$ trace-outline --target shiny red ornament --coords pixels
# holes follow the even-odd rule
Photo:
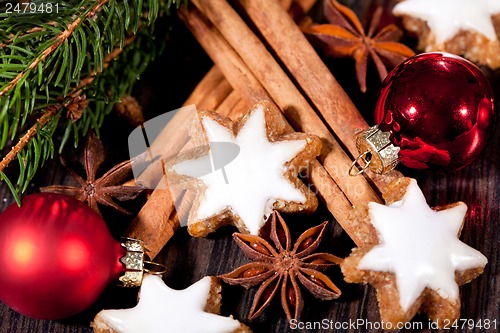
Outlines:
[[[453,170],[462,168],[474,161],[485,147],[493,129],[495,114],[493,91],[488,80],[478,67],[463,58],[450,54],[437,52],[420,54],[409,59],[394,69],[383,82],[376,107],[375,118],[381,131],[390,132],[390,141],[400,148],[399,159],[406,166],[417,169],[422,169],[435,166]]]
[[[117,278],[123,270],[123,266],[119,259],[124,256],[125,252],[120,243],[113,239],[101,217],[86,205],[70,197],[58,194],[42,193],[28,196],[23,199],[21,208],[14,204],[8,207],[0,216],[0,300],[16,311],[30,317],[44,319],[60,319],[79,313],[95,302],[109,283]]]

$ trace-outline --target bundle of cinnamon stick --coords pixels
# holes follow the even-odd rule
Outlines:
[[[349,171],[352,161],[358,154],[355,142],[355,135],[369,127],[349,98],[301,32],[299,27],[287,10],[291,9],[298,18],[297,12],[307,13],[317,0],[241,0],[192,0],[192,5],[180,9],[179,15],[215,64],[193,92],[184,105],[195,104],[198,109],[212,109],[223,115],[234,119],[259,100],[269,100],[281,111],[289,125],[287,130],[316,134],[322,141],[323,148],[317,161],[311,167],[308,177],[310,182],[314,184],[320,198],[338,222],[358,246],[375,239],[375,232],[366,215],[368,201],[381,202],[380,194],[388,183],[401,175],[395,171],[381,175],[367,173],[363,176],[351,177]],[[143,240],[151,258],[155,257],[179,226],[179,217],[187,212],[192,198],[190,194],[173,197],[165,186],[159,186],[153,193],[128,230],[127,236]],[[150,170],[144,179],[149,187],[162,182],[161,167]],[[184,146],[187,134],[176,133],[177,152]],[[251,20],[254,32],[244,20]],[[180,117],[171,121],[186,121]],[[164,154],[177,153],[171,150]],[[177,201],[179,209],[173,207]]]

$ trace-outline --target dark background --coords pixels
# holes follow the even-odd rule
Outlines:
[[[484,273],[478,278],[461,288],[462,309],[460,317],[477,321],[487,319],[494,320],[499,318],[500,290],[498,262],[500,226],[500,164],[499,160],[500,134],[497,130],[483,153],[477,161],[461,171],[450,173],[424,172],[402,169],[405,175],[417,178],[431,206],[441,205],[463,200],[469,208],[461,239],[487,256],[489,261]],[[133,94],[144,108],[146,119],[180,107],[210,67],[212,63],[181,22],[175,19],[172,27],[173,31],[163,54],[152,63],[139,82]],[[206,238],[191,238],[184,228],[179,230],[155,260],[169,267],[163,279],[171,288],[183,289],[205,276],[225,273],[248,261],[229,235],[236,229],[227,226]],[[380,322],[374,288],[369,286],[349,285],[342,281],[342,275],[339,269],[333,269],[329,274],[342,291],[342,296],[336,301],[318,301],[304,291],[305,304],[301,321],[320,321],[325,318],[343,322],[360,318],[373,322]],[[91,332],[90,321],[101,308],[133,307],[135,302],[137,291],[110,286],[101,299],[91,308],[79,315],[62,321],[50,321],[34,320],[14,312],[0,302],[0,332]],[[251,322],[246,319],[256,288],[247,291],[242,288],[224,285],[222,314],[234,316],[247,324],[256,332],[292,332],[277,298],[262,316]],[[369,123],[373,123],[373,110],[378,87],[377,74],[372,67],[369,74],[368,91],[365,95],[359,92],[354,76],[354,66],[351,60],[326,60],[336,77],[351,97]],[[326,219],[332,220],[320,249],[343,257],[347,256],[354,244],[324,208],[320,207],[317,213],[310,217],[286,217],[295,239],[300,232]],[[117,163],[128,158],[127,137],[134,127],[112,113],[107,119],[101,132],[101,137],[108,151],[107,158],[100,171],[104,172]],[[67,175],[56,158],[45,165],[27,192],[37,192],[40,186],[55,184],[77,184]],[[115,237],[119,237],[131,221],[130,217],[121,216],[106,208],[102,208],[104,217]],[[4,210],[13,200],[6,184],[0,184],[0,211]],[[371,1],[342,1],[351,5],[363,16],[370,12]],[[485,70],[493,85],[498,99],[500,91],[497,73]],[[125,206],[136,213],[145,200],[144,195],[134,202]],[[67,148],[65,155],[78,157],[81,151]],[[417,316],[413,321],[420,321],[427,327],[426,316]],[[487,330],[476,329],[471,331],[478,332]]]

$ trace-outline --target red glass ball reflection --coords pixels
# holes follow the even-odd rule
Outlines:
[[[0,300],[16,311],[30,317],[45,319],[58,319],[67,317],[85,310],[99,297],[109,282],[117,278],[122,270],[122,265],[118,260],[125,254],[119,242],[113,239],[101,217],[86,205],[70,197],[58,194],[43,193],[27,196],[22,201],[22,206],[18,207],[15,203],[8,207],[0,216],[0,266],[2,270],[0,277]]]
[[[400,155],[401,162],[409,167],[420,169],[436,166],[454,170],[459,169],[471,163],[483,150],[493,129],[495,114],[493,93],[490,83],[480,69],[470,62],[452,54],[435,52],[420,54],[409,59],[394,69],[383,82],[375,112],[375,119],[381,130],[390,132],[392,142],[401,148]]]

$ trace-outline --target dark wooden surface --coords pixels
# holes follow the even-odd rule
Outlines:
[[[499,258],[500,214],[500,131],[497,130],[488,145],[487,149],[475,163],[458,172],[446,173],[403,171],[406,175],[417,178],[431,206],[446,204],[460,200],[466,202],[469,208],[461,239],[487,256],[489,261],[484,273],[478,278],[460,289],[462,303],[461,318],[475,320],[496,320],[499,326],[500,286]],[[174,28],[177,33],[168,41],[165,55],[156,61],[149,73],[145,74],[134,94],[145,108],[146,117],[151,117],[179,107],[210,66],[210,62],[199,47],[177,21]],[[191,238],[184,229],[179,230],[155,260],[170,268],[164,276],[165,283],[176,289],[185,288],[206,275],[215,275],[225,273],[248,261],[230,237],[234,229],[227,227],[206,238]],[[334,269],[328,273],[343,292],[340,299],[333,301],[317,301],[305,292],[305,306],[300,320],[307,322],[318,322],[325,320],[342,323],[364,319],[373,323],[380,322],[374,289],[370,286],[352,285],[344,283],[339,269]],[[111,286],[92,308],[77,316],[61,321],[47,321],[31,319],[16,313],[0,302],[0,332],[91,332],[89,324],[95,314],[102,308],[133,307],[137,291],[126,290]],[[223,315],[231,314],[248,325],[256,332],[295,332],[290,327],[277,299],[261,317],[251,322],[246,319],[255,291],[225,285],[223,291]],[[329,230],[320,249],[343,257],[347,256],[354,245],[323,207],[316,214],[310,217],[292,217],[288,219],[292,231],[295,236],[308,227],[330,219]],[[373,81],[366,96],[358,92],[352,73],[352,64],[348,61],[328,61],[334,73],[354,100],[365,117],[370,123],[376,92],[377,82]],[[108,159],[102,171],[127,157],[126,137],[132,128],[123,121],[112,115],[105,124],[102,137],[108,149]],[[75,183],[64,172],[56,160],[46,164],[27,192],[37,192],[38,187],[50,184]],[[130,218],[117,215],[105,208],[104,218],[117,238],[130,222]],[[0,184],[0,211],[4,210],[13,200],[6,186]],[[370,1],[351,1],[359,12],[366,12]],[[494,73],[488,72],[499,99],[500,85]],[[427,326],[427,318],[418,315],[413,321]],[[140,200],[126,206],[136,212],[140,207]],[[332,332],[334,329],[316,329],[309,332]],[[490,332],[495,331],[477,328],[469,332]],[[357,331],[379,332],[360,326]],[[66,155],[79,154],[68,149]],[[357,330],[347,329],[338,331],[352,332]]]

